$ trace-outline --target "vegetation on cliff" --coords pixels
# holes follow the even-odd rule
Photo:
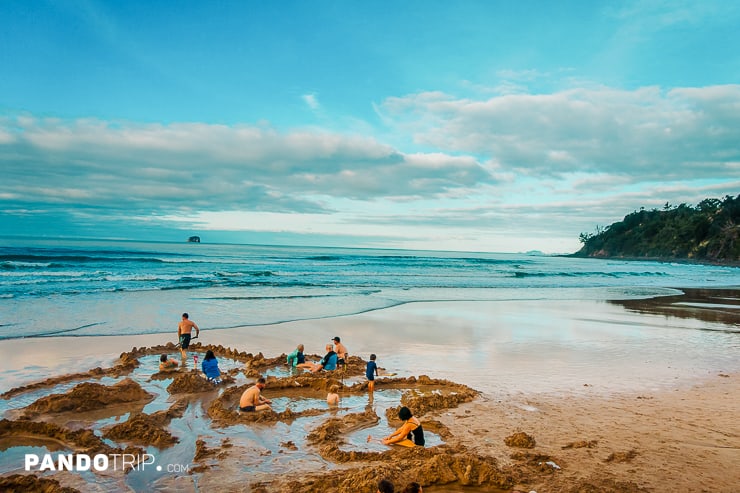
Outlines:
[[[581,233],[580,238],[583,246],[574,256],[609,258],[642,258],[679,260],[684,259],[706,262],[737,263],[740,259],[740,196],[734,197],[728,195],[723,200],[711,198],[705,199],[693,207],[684,203],[674,207],[667,203],[662,210],[646,210],[642,208],[625,216],[623,220],[602,228],[598,226],[594,234]]]

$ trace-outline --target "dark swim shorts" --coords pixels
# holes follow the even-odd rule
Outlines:
[[[191,338],[191,334],[181,334],[180,337],[180,342],[182,349],[188,349]]]
[[[244,407],[240,407],[239,410],[243,412],[254,412],[255,410],[255,406],[246,406]]]

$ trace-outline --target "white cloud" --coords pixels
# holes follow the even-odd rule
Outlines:
[[[315,110],[319,109],[320,105],[316,94],[304,94],[302,97],[303,101],[308,105],[310,109]]]
[[[0,131],[14,137],[0,143],[0,159],[4,172],[0,193],[22,193],[29,202],[65,201],[71,204],[122,207],[149,207],[155,210],[169,210],[190,207],[212,210],[234,209],[318,212],[326,208],[312,196],[347,197],[369,200],[385,197],[434,196],[456,188],[473,186],[493,179],[474,158],[440,153],[406,155],[391,147],[368,137],[344,135],[317,130],[298,130],[283,134],[265,127],[212,125],[197,123],[179,123],[168,125],[142,125],[94,120],[24,119],[6,119],[0,122]]]
[[[578,234],[614,222],[635,209],[682,203],[695,204],[704,198],[738,194],[740,182],[740,85],[663,90],[651,86],[631,91],[593,87],[536,95],[526,93],[461,99],[442,92],[429,92],[388,99],[376,107],[398,144],[394,146],[372,137],[301,128],[280,132],[266,124],[233,126],[198,123],[155,124],[38,118],[30,115],[0,118],[0,205],[5,211],[46,210],[84,220],[86,224],[119,222],[123,219],[207,230],[285,232],[358,238],[358,246],[385,238],[386,246],[504,251],[536,249],[563,252],[578,249]],[[413,138],[418,144],[413,152],[404,150]]]
[[[487,156],[496,160],[502,169],[534,174],[558,174],[576,172],[625,174],[635,181],[648,179],[679,180],[702,174],[732,178],[739,176],[733,164],[740,158],[740,85],[675,89],[665,92],[654,86],[630,91],[607,88],[575,89],[544,95],[519,94],[499,96],[484,100],[460,99],[436,92],[387,99],[381,107],[386,121],[413,135],[415,141],[441,150]]]

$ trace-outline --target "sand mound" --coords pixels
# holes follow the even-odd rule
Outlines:
[[[217,385],[207,380],[200,372],[191,371],[185,373],[179,372],[171,384],[167,387],[167,391],[171,394],[188,393],[195,393],[212,391],[216,390],[222,386],[234,382],[233,378],[227,375],[222,375],[222,383]]]
[[[629,462],[637,456],[638,454],[636,450],[630,450],[626,452],[614,452],[609,455],[605,460],[605,462]]]
[[[151,399],[155,396],[143,390],[139,384],[129,377],[111,386],[94,383],[81,383],[65,394],[53,394],[39,399],[25,408],[23,416],[32,417],[44,413],[75,412],[81,412],[104,408],[114,404],[128,403]]]
[[[119,454],[123,453],[141,455],[144,451],[137,447],[128,447],[124,449],[111,447],[107,444],[91,430],[87,429],[75,430],[70,430],[51,423],[37,422],[26,420],[20,420],[16,421],[4,419],[0,421],[0,438],[25,437],[34,437],[51,440],[72,449],[93,455],[98,453],[109,454]]]
[[[25,475],[16,474],[5,477],[0,477],[0,491],[7,493],[82,493],[74,488],[61,486],[58,481],[50,478],[39,477],[34,475]]]
[[[171,446],[179,441],[165,428],[172,419],[182,416],[187,407],[187,401],[181,399],[166,411],[161,411],[151,414],[138,413],[131,416],[126,422],[115,425],[105,432],[104,437],[110,439],[128,441],[143,445],[152,445],[161,449]]]
[[[462,447],[441,446],[428,449],[418,447],[411,449],[394,449],[387,452],[373,454],[374,464],[353,469],[329,472],[324,474],[307,476],[298,481],[276,482],[270,485],[269,491],[284,492],[345,491],[374,491],[380,478],[388,478],[397,485],[404,485],[415,480],[424,486],[453,484],[491,488],[509,489],[516,483],[517,477],[515,472],[500,469],[494,458],[479,456],[468,452]],[[357,453],[357,461],[367,461],[366,453]]]
[[[517,432],[509,436],[504,439],[504,443],[509,447],[526,448],[534,448],[536,444],[535,438],[523,432]]]

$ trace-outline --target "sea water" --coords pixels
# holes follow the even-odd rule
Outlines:
[[[0,238],[0,339],[28,337],[137,334],[173,332],[182,311],[211,328],[232,328],[355,314],[421,301],[466,301],[588,299],[623,299],[675,294],[674,287],[740,286],[740,267],[642,261],[625,261],[519,254],[453,252],[189,243]]]

